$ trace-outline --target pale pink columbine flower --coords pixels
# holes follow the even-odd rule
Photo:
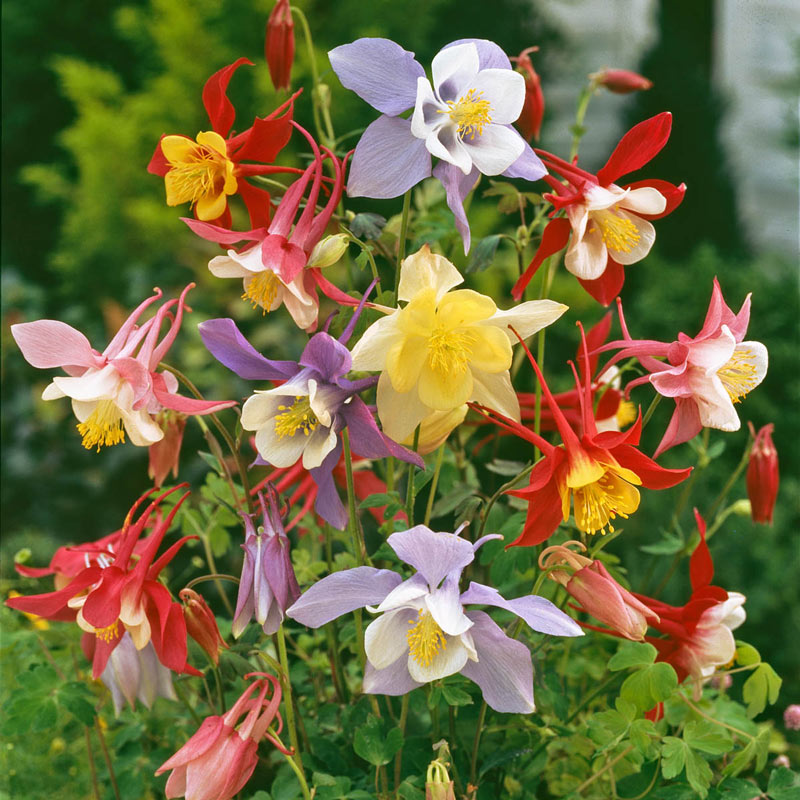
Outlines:
[[[636,357],[649,374],[628,383],[625,392],[642,383],[651,383],[659,394],[675,400],[676,408],[666,431],[655,453],[655,458],[668,449],[692,438],[705,427],[731,432],[742,426],[734,406],[764,380],[768,365],[768,351],[761,342],[744,341],[750,317],[750,294],[745,300],[739,312],[735,314],[724,301],[719,284],[715,277],[709,308],[701,331],[694,338],[679,332],[677,340],[670,343],[651,340],[635,340],[630,337],[619,303],[620,318],[624,339],[605,345],[602,349],[621,348],[609,364],[631,357]]]
[[[165,788],[167,799],[185,796],[186,800],[229,800],[243,788],[253,773],[258,760],[257,753],[258,744],[264,737],[286,754],[291,754],[269,730],[274,720],[278,720],[275,735],[281,731],[282,723],[278,709],[281,699],[280,683],[274,676],[264,673],[249,673],[245,678],[257,677],[224,716],[213,716],[206,718],[198,730],[181,749],[157,769],[156,776],[172,769]]]
[[[44,401],[70,396],[84,447],[92,449],[124,442],[126,433],[135,446],[149,446],[162,440],[164,433],[154,417],[165,408],[188,414],[206,414],[235,405],[235,401],[203,401],[177,395],[178,381],[170,372],[157,372],[158,365],[171,346],[178,332],[186,306],[185,296],[196,284],[190,283],[178,298],[165,302],[151,319],[137,327],[137,322],[144,310],[163,295],[160,288],[134,310],[102,353],[93,349],[84,335],[66,323],[54,320],[40,320],[11,326],[11,332],[25,359],[34,367],[45,369],[62,367],[68,377],[55,377],[42,394]],[[166,320],[169,324],[166,334],[159,340],[162,325]]]
[[[786,708],[783,715],[785,727],[789,730],[800,730],[800,704],[792,704]]]

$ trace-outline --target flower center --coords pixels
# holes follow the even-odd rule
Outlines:
[[[95,634],[98,639],[100,639],[106,643],[110,643],[119,636],[119,619],[113,623],[105,628],[95,629]]]
[[[168,205],[173,206],[188,202],[194,204],[202,198],[219,194],[218,184],[225,180],[228,160],[222,153],[201,144],[193,143],[180,160],[169,160],[171,168],[165,177]]]
[[[627,518],[629,514],[635,512],[639,504],[639,491],[622,478],[610,471],[606,471],[600,479],[595,482],[574,489],[574,513],[576,525],[580,530],[590,534],[600,533],[604,534],[607,525],[610,532],[614,532],[614,528],[609,522],[617,516]]]
[[[430,613],[419,609],[419,620],[415,623],[413,619],[408,622],[412,626],[407,633],[407,639],[411,655],[421,667],[429,667],[438,651],[446,649],[446,641],[443,632]]]
[[[294,402],[290,405],[278,405],[279,414],[275,418],[275,432],[279,437],[294,436],[300,429],[306,437],[319,425],[317,417],[311,409],[308,396],[296,396]]]
[[[83,437],[82,444],[87,449],[91,449],[96,446],[98,453],[102,446],[111,446],[125,441],[125,436],[121,414],[117,406],[110,400],[100,400],[94,410],[84,422],[78,424],[77,428]]]
[[[637,418],[637,410],[634,403],[630,401],[622,400],[619,404],[616,414],[616,421],[619,428],[621,429],[630,424]]]
[[[428,340],[428,361],[432,370],[445,376],[459,374],[466,372],[475,336],[465,331],[459,332],[447,329],[440,325],[433,330]]]
[[[640,241],[641,237],[636,226],[630,219],[620,216],[612,211],[605,209],[591,212],[592,219],[598,226],[603,241],[610,250],[626,253],[630,253],[636,244]],[[597,227],[592,227],[588,229],[590,233],[597,231]]]
[[[736,349],[727,363],[717,373],[732,402],[737,403],[758,384],[758,375],[754,361],[754,355],[746,349]]]
[[[254,308],[258,307],[262,307],[262,314],[266,314],[272,306],[276,297],[280,281],[271,270],[265,270],[256,274],[247,280],[244,287],[244,292],[241,296],[242,299],[251,302]]]
[[[471,89],[457,101],[447,101],[448,111],[442,110],[438,113],[448,113],[452,121],[458,125],[458,133],[462,138],[466,136],[471,138],[482,135],[484,126],[491,123],[490,111],[491,107],[490,101],[482,99],[484,93],[482,91],[477,93],[475,89]]]

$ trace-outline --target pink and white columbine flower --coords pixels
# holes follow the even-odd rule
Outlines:
[[[176,338],[185,308],[185,295],[196,284],[190,283],[178,298],[165,302],[152,318],[139,327],[136,323],[144,310],[163,295],[160,288],[134,310],[102,353],[93,349],[85,336],[67,324],[56,320],[40,320],[11,326],[11,332],[24,357],[32,366],[43,369],[63,367],[68,377],[55,377],[42,393],[44,401],[70,396],[84,447],[92,449],[124,442],[126,432],[134,446],[150,446],[164,437],[164,432],[154,417],[165,408],[188,414],[206,414],[235,405],[235,401],[203,401],[178,395],[178,380],[169,372],[158,372],[157,367]],[[164,320],[171,321],[166,335],[158,341]]]
[[[735,314],[724,301],[719,284],[715,277],[710,305],[701,331],[694,338],[679,332],[677,341],[669,343],[647,340],[635,340],[630,337],[619,305],[624,339],[607,345],[602,349],[623,348],[613,357],[612,362],[635,356],[650,374],[629,382],[626,392],[637,385],[650,382],[661,395],[675,400],[676,408],[664,436],[655,453],[655,457],[672,447],[693,438],[704,426],[730,432],[738,430],[742,426],[734,405],[764,380],[768,365],[767,348],[760,342],[744,340],[750,317],[750,294],[745,300],[739,312]]]

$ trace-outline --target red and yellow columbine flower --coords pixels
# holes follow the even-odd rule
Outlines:
[[[538,447],[544,455],[531,472],[529,485],[526,489],[512,490],[507,493],[528,500],[529,508],[525,527],[514,545],[536,545],[549,538],[562,520],[567,522],[572,507],[576,526],[580,531],[591,534],[613,531],[612,521],[617,517],[626,518],[638,509],[640,498],[638,486],[656,489],[670,488],[689,476],[690,469],[663,469],[637,449],[641,433],[641,413],[631,428],[624,432],[598,432],[592,407],[589,369],[585,370],[582,394],[582,435],[578,435],[565,418],[549,389],[537,364],[526,347],[529,359],[536,374],[564,445],[556,446],[522,425],[494,411],[481,409],[491,415],[497,424]]]
[[[269,194],[245,181],[246,176],[297,171],[286,167],[270,166],[291,136],[292,97],[267,117],[255,119],[252,126],[238,135],[228,136],[235,118],[235,110],[226,93],[228,84],[234,72],[243,64],[253,65],[249,59],[241,58],[212,75],[204,86],[202,97],[213,130],[199,132],[194,140],[182,135],[164,135],[161,139],[148,166],[148,172],[165,178],[166,200],[169,207],[191,202],[196,218],[206,221],[218,221],[227,228],[231,223],[227,198],[238,193],[246,204],[254,227],[268,223],[269,213]]]
[[[135,522],[133,517],[138,507],[154,490],[150,490],[137,500],[126,518],[116,555],[111,563],[92,563],[79,571],[64,588],[50,593],[9,599],[5,602],[9,607],[50,619],[63,619],[70,609],[77,613],[76,621],[81,629],[96,636],[92,677],[97,678],[102,674],[111,653],[127,631],[137,649],[141,650],[152,642],[159,660],[165,666],[177,672],[194,671],[187,663],[187,631],[180,604],[173,601],[168,589],[157,579],[160,573],[186,541],[195,537],[182,537],[156,560],[156,553],[179,507],[188,496],[188,492],[178,501],[166,517],[158,520],[139,555],[138,561],[134,559],[137,544],[151,516],[161,501],[184,484],[164,493],[151,502]]]

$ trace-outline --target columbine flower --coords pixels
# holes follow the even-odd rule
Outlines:
[[[208,221],[219,220],[223,226],[230,226],[228,196],[238,193],[246,204],[254,227],[268,222],[269,208],[269,193],[246,182],[246,176],[296,171],[286,167],[270,166],[291,136],[292,98],[266,117],[255,119],[252,126],[239,134],[228,137],[235,118],[235,110],[226,93],[228,84],[235,71],[243,64],[254,65],[248,58],[242,58],[212,74],[205,85],[201,96],[213,130],[200,132],[194,140],[182,135],[163,135],[148,165],[148,172],[164,177],[167,205],[174,206],[190,202],[198,219]]]
[[[267,673],[248,673],[244,679],[256,678],[224,716],[213,716],[206,718],[198,730],[181,749],[157,769],[156,775],[172,769],[165,788],[166,797],[170,799],[185,796],[186,800],[230,800],[242,789],[250,778],[258,761],[257,751],[259,742],[265,738],[286,754],[291,754],[269,730],[274,720],[278,723],[276,734],[280,732],[282,722],[278,709],[281,699],[280,681]]]
[[[173,601],[168,590],[158,579],[159,574],[175,556],[184,543],[195,536],[183,536],[156,560],[156,553],[181,504],[188,496],[188,492],[180,498],[166,517],[158,521],[135,562],[132,557],[143,530],[160,502],[185,484],[164,493],[151,502],[137,520],[132,519],[137,507],[154,491],[145,492],[128,513],[116,555],[110,564],[93,564],[85,567],[62,589],[50,593],[9,599],[6,603],[9,607],[51,619],[57,619],[69,609],[77,612],[76,620],[80,628],[96,637],[92,676],[98,678],[104,670],[111,652],[117,647],[127,631],[137,649],[143,649],[151,641],[160,662],[176,672],[195,672],[187,663],[186,627],[179,603]]]
[[[746,478],[747,491],[751,506],[751,513],[753,521],[758,523],[771,524],[779,486],[779,475],[778,454],[772,439],[773,424],[764,425],[756,434],[752,423],[748,423],[754,440],[750,455]]]
[[[655,489],[670,488],[687,477],[692,469],[664,469],[637,449],[641,433],[641,412],[632,427],[626,432],[598,432],[592,408],[588,368],[584,372],[583,387],[575,381],[583,395],[581,406],[583,419],[582,435],[578,436],[562,414],[538,366],[526,347],[529,360],[534,369],[562,440],[563,446],[555,446],[534,432],[494,411],[490,412],[497,424],[539,448],[544,455],[531,471],[529,487],[507,493],[528,500],[529,506],[526,524],[520,536],[513,544],[530,546],[543,542],[555,531],[561,521],[567,521],[573,504],[575,524],[580,531],[591,534],[614,530],[612,522],[617,517],[626,518],[638,509],[640,498],[637,486]]]
[[[191,282],[178,298],[164,303],[153,317],[140,327],[135,324],[146,308],[162,296],[160,289],[135,309],[102,353],[93,349],[84,335],[65,323],[53,319],[11,325],[11,332],[24,357],[32,366],[43,369],[62,367],[70,377],[55,377],[41,396],[46,400],[70,396],[84,447],[91,450],[124,442],[126,432],[135,446],[150,446],[164,437],[164,433],[153,417],[165,408],[188,414],[208,414],[235,404],[231,402],[203,401],[177,395],[178,381],[170,372],[157,372],[158,365],[174,341],[182,320],[187,292],[195,286]],[[158,342],[164,320],[171,322],[165,336]]]
[[[257,463],[289,468],[300,458],[319,488],[314,509],[332,525],[342,530],[347,525],[347,515],[333,482],[332,473],[342,453],[341,430],[348,428],[353,452],[366,458],[396,457],[422,467],[422,459],[396,443],[379,430],[371,413],[357,393],[375,384],[374,377],[351,382],[345,377],[351,368],[351,354],[345,347],[360,312],[361,305],[338,341],[325,332],[319,332],[310,339],[298,362],[269,360],[257,353],[230,319],[217,319],[202,323],[199,328],[204,343],[215,358],[244,379],[282,382],[276,388],[257,392],[244,402],[241,421],[244,429],[256,432],[255,443],[260,459]]]
[[[394,572],[364,566],[335,573],[315,583],[287,612],[288,617],[315,628],[362,606],[379,615],[365,630],[366,669],[363,688],[365,693],[402,695],[424,684],[458,672],[478,684],[488,705],[499,712],[528,713],[534,711],[531,656],[527,647],[507,636],[484,611],[465,611],[464,605],[476,604],[501,608],[519,616],[534,630],[556,636],[582,636],[580,626],[544,598],[532,595],[507,601],[494,589],[472,581],[466,592],[459,593],[460,572],[473,561],[476,549],[489,538],[500,538],[495,533],[473,544],[455,534],[433,531],[422,524],[391,535],[387,541],[399,558],[418,572],[406,581]]]
[[[648,620],[659,620],[658,616],[615,580],[600,561],[588,558],[573,551],[571,545],[586,551],[585,545],[577,541],[569,541],[562,545],[547,547],[540,555],[539,566],[543,569],[550,569],[548,577],[560,583],[573,598],[581,604],[581,610],[609,626],[612,631],[628,639],[642,641],[648,626]]]
[[[517,68],[525,78],[525,98],[523,107],[516,124],[524,138],[528,141],[535,139],[538,143],[545,107],[545,101],[541,86],[541,79],[534,68],[529,53],[537,52],[539,48],[535,46],[524,49],[518,57],[511,59],[517,63]]]
[[[164,433],[163,438],[149,447],[148,475],[153,481],[155,487],[160,488],[170,473],[177,479],[180,453],[187,418],[185,414],[168,409],[164,409],[156,415],[155,420]]]
[[[525,80],[512,69],[508,57],[495,43],[485,40],[462,40],[449,44],[434,57],[432,64],[432,84],[425,76],[424,69],[410,53],[388,39],[363,38],[329,51],[330,63],[342,83],[383,114],[365,130],[355,150],[348,185],[348,195],[393,199],[431,175],[431,155],[441,159],[432,172],[443,184],[467,252],[470,244],[470,231],[462,203],[481,173],[538,180],[546,172],[541,162],[511,125],[519,116],[525,97]],[[398,115],[411,108],[415,109],[410,120]]]
[[[286,90],[290,89],[291,72],[295,51],[294,25],[289,0],[278,0],[269,16],[266,28],[265,47],[265,56],[273,85],[276,90]]]
[[[699,696],[703,680],[711,677],[717,667],[729,663],[734,657],[736,646],[732,632],[744,622],[746,616],[743,606],[746,599],[743,595],[710,585],[714,574],[713,561],[705,538],[706,524],[695,509],[700,540],[690,559],[690,575],[692,594],[688,602],[682,607],[675,607],[642,595],[635,596],[659,616],[659,621],[650,623],[652,627],[664,634],[666,638],[646,637],[658,650],[657,660],[672,664],[680,681],[690,675],[695,680],[695,693]]]
[[[750,294],[745,300],[739,312],[735,314],[724,301],[719,284],[715,277],[710,305],[701,331],[694,338],[680,332],[676,341],[669,343],[650,340],[633,340],[628,332],[620,302],[619,309],[624,339],[605,345],[603,349],[622,348],[609,363],[634,356],[650,374],[629,382],[625,392],[642,383],[651,383],[660,395],[674,399],[676,407],[667,429],[655,453],[655,458],[670,448],[691,439],[705,427],[736,432],[741,424],[734,406],[762,381],[767,372],[768,356],[765,346],[759,342],[743,340],[748,327],[750,312]],[[666,357],[666,363],[657,359]]]
[[[653,85],[652,81],[639,74],[629,70],[606,68],[588,76],[595,86],[602,86],[614,93],[621,94],[627,94],[636,91],[643,91],[651,89]]]
[[[245,525],[244,559],[232,629],[233,637],[238,638],[254,616],[267,635],[275,634],[284,620],[286,608],[298,599],[300,592],[292,565],[289,548],[289,540],[286,535],[281,517],[278,495],[273,484],[267,484],[267,498],[259,491],[258,497],[262,512],[261,523],[256,529],[255,515],[243,514]]]
[[[509,372],[512,359],[512,343],[517,343],[508,326],[518,330],[524,339],[557,319],[567,310],[567,306],[548,300],[530,301],[505,311],[498,309],[492,299],[471,290],[449,291],[464,280],[451,262],[425,247],[402,262],[398,293],[398,299],[407,303],[368,328],[353,350],[353,369],[381,371],[377,392],[378,414],[387,434],[397,441],[405,441],[423,420],[434,412],[447,412],[473,401],[489,406],[514,419],[519,419],[519,405],[511,384]]]
[[[111,693],[116,717],[120,713],[126,702],[134,709],[136,700],[140,701],[149,710],[157,697],[173,700],[177,700],[172,681],[172,672],[160,663],[152,643],[148,643],[143,649],[137,650],[129,633],[125,632],[117,646],[113,650],[101,675],[100,679]],[[95,636],[85,633],[80,642],[88,660],[93,661],[97,641]]]
[[[183,588],[178,595],[183,603],[183,614],[188,634],[197,642],[216,666],[218,666],[220,650],[229,648],[221,635],[214,614],[202,596],[190,588]]]
[[[209,263],[209,270],[218,278],[243,278],[243,298],[266,313],[284,305],[298,326],[307,330],[316,329],[319,306],[317,285],[328,294],[332,285],[321,276],[319,266],[312,259],[327,227],[334,210],[340,199],[343,185],[343,164],[325,147],[323,156],[312,137],[295,123],[291,123],[306,136],[315,155],[314,160],[298,179],[288,187],[269,225],[245,232],[236,232],[200,221],[183,219],[194,232],[205,239],[226,245],[241,241],[252,243],[240,251],[229,249],[226,256],[215,256]],[[318,214],[316,209],[323,178],[324,157],[331,159],[335,176],[326,205]],[[345,295],[347,304],[354,304],[353,298]],[[338,291],[334,298],[340,302],[342,293]],[[305,198],[305,204],[301,213],[300,207]]]
[[[545,165],[568,181],[566,185],[550,175],[544,177],[555,192],[544,196],[559,210],[566,209],[566,217],[553,218],[545,228],[539,248],[527,269],[514,286],[511,295],[520,300],[527,285],[544,259],[565,247],[571,238],[564,260],[566,269],[577,277],[584,289],[603,305],[607,305],[617,296],[624,282],[624,266],[638,262],[648,254],[655,239],[655,230],[650,221],[671,213],[682,201],[686,185],[675,186],[661,179],[641,181],[620,187],[616,181],[648,163],[666,145],[671,129],[671,113],[665,112],[636,125],[624,135],[604,167],[595,175],[549,153],[542,152]]]

